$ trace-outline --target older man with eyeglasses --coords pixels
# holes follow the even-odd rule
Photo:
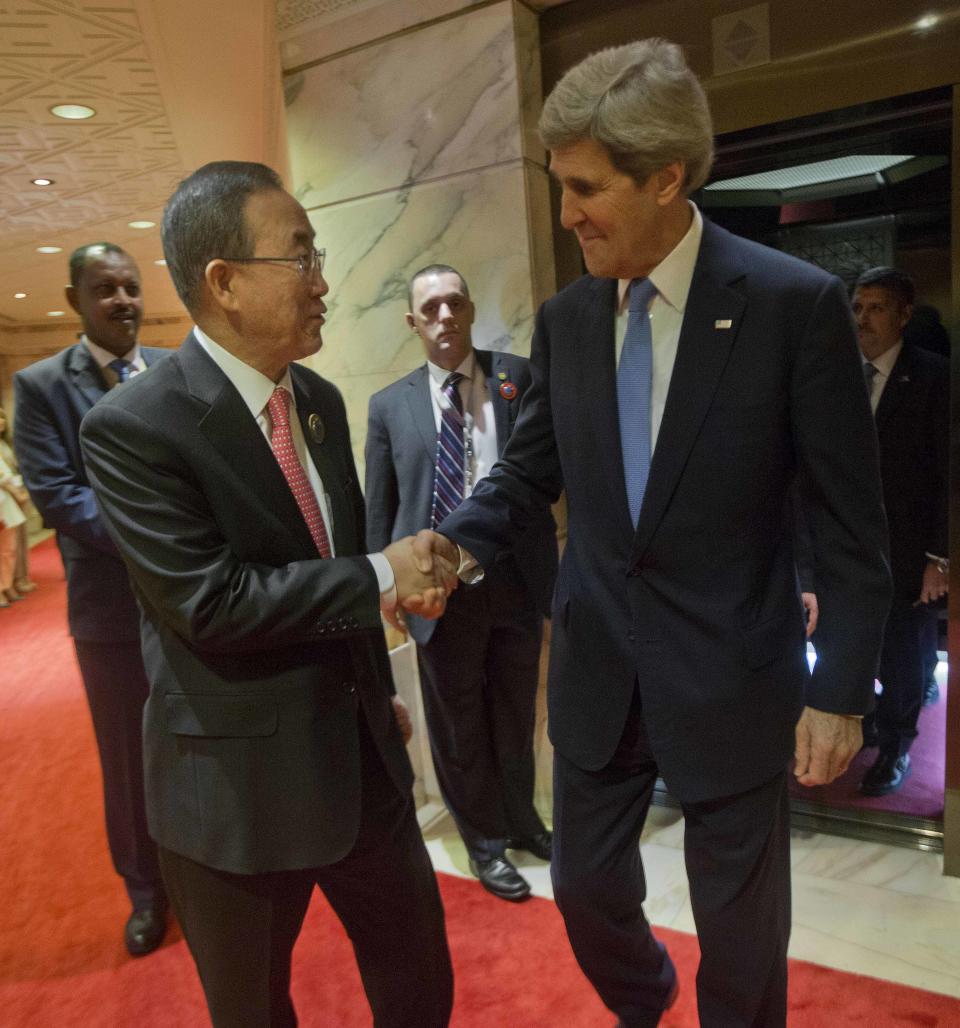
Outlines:
[[[376,1025],[428,1028],[447,1024],[452,1002],[452,976],[437,885],[417,824],[411,792],[412,778],[379,615],[396,618],[397,603],[428,617],[441,613],[452,569],[416,560],[409,537],[365,555],[364,503],[354,465],[344,403],[335,386],[294,362],[318,352],[326,310],[323,258],[304,210],[264,165],[228,161],[205,165],[180,185],[166,207],[162,229],[165,255],[175,286],[197,325],[176,355],[132,381],[84,420],[82,442],[92,484],[144,609],[143,650],[151,691],[145,710],[146,805],[170,899],[198,968],[214,1025],[241,1028],[297,1024],[289,991],[291,954],[315,884],[322,889],[350,935]]]

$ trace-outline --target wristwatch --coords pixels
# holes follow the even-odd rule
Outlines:
[[[929,561],[935,565],[939,573],[945,576],[949,576],[949,559],[937,556],[928,552],[925,555]]]

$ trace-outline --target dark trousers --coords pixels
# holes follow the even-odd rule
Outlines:
[[[242,875],[219,871],[161,848],[161,864],[173,906],[198,969],[214,1028],[288,1028],[298,1023],[290,995],[291,954],[316,884],[324,893],[350,937],[376,1028],[442,1028],[448,1023],[453,1001],[453,982],[442,907],[435,875],[419,830],[411,796],[399,794],[382,763],[365,725],[361,720],[361,739],[363,811],[357,841],[349,854],[335,864],[297,871]]]
[[[145,808],[142,733],[143,708],[149,692],[139,642],[103,642],[74,639],[75,649],[91,713],[101,766],[108,843],[115,869],[122,877],[134,909],[165,903],[156,845],[148,833]]]
[[[926,651],[931,630],[936,630],[936,611],[926,606],[914,607],[907,603],[895,601],[887,620],[878,674],[883,690],[877,698],[873,719],[876,726],[880,751],[902,755],[908,752],[917,734],[917,725],[922,705],[925,680]]]
[[[646,886],[639,842],[658,773],[638,709],[633,709],[614,760],[598,772],[585,771],[555,753],[553,858],[551,868],[555,894],[577,960],[607,1006],[628,1026],[639,1028],[656,1025],[675,980],[675,970],[663,947],[654,938],[642,909]],[[692,908],[702,955],[696,982],[700,1023],[707,1028],[775,1028],[786,1023],[787,948],[790,926],[789,812],[786,770],[768,783],[743,794],[705,802],[682,804],[685,820],[685,856]]]
[[[428,644],[418,647],[418,663],[431,752],[441,792],[472,858],[482,861],[503,854],[506,838],[528,838],[545,830],[533,803],[535,768],[533,745],[542,625],[525,588],[495,566],[480,584],[453,592]]]

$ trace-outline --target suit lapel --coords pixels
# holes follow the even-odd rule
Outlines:
[[[503,371],[507,377],[502,381],[509,381],[509,371],[502,353],[491,353],[487,351],[476,351],[478,365],[486,379],[493,410],[497,441],[497,456],[502,456],[505,445],[511,433],[511,410],[515,402],[504,399],[500,392],[501,379],[497,376]]]
[[[599,455],[599,483],[610,492],[609,509],[614,510],[619,524],[618,531],[632,532],[624,476],[617,400],[615,330],[617,281],[612,279],[597,279],[592,282],[590,295],[580,311],[575,332],[578,347],[576,392],[580,399],[578,423],[588,444],[583,451]]]
[[[83,343],[78,343],[72,349],[68,358],[68,365],[73,384],[91,407],[108,391],[108,387],[96,361]]]
[[[324,408],[317,397],[310,395],[300,379],[299,368],[295,365],[290,365],[296,399],[297,413],[308,451],[322,482],[333,527],[334,553],[352,553],[356,548],[356,534],[352,531],[354,514],[341,477],[342,473],[331,458],[331,449],[325,437],[332,420],[332,413]],[[316,428],[311,431],[311,417]]]
[[[743,269],[736,263],[724,259],[722,238],[714,227],[706,222],[680,333],[676,358],[633,547],[633,561],[638,560],[648,544],[668,505],[708,410],[739,330],[746,301],[742,293],[730,287],[730,283],[743,276]]]
[[[876,412],[875,419],[878,431],[885,424],[901,404],[910,392],[912,377],[912,363],[910,351],[907,346],[903,346],[892,369],[887,383],[881,396]]]
[[[410,416],[426,449],[432,467],[436,459],[437,443],[437,431],[429,383],[429,374],[426,364],[409,375],[407,379],[406,401]]]
[[[312,537],[268,442],[237,391],[213,360],[209,357],[191,334],[180,349],[178,355],[190,393],[206,407],[199,420],[198,427],[220,454],[226,464],[239,479],[250,484],[251,504],[257,504],[277,519],[279,532],[293,535],[299,549],[308,554],[317,552]]]

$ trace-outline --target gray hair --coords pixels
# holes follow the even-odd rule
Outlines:
[[[435,263],[421,268],[409,280],[407,291],[408,306],[411,311],[413,306],[412,296],[414,283],[420,278],[429,275],[438,275],[448,273],[455,274],[460,280],[465,298],[469,300],[470,296],[466,281],[461,273],[455,268],[447,264]]]
[[[676,160],[685,162],[685,192],[690,193],[706,183],[713,160],[713,127],[704,89],[687,65],[680,47],[663,39],[652,38],[595,52],[566,72],[549,94],[540,117],[539,130],[544,146],[550,149],[571,145],[592,137],[606,149],[613,165],[641,185],[650,175]]]
[[[915,298],[915,288],[912,278],[905,272],[886,266],[878,266],[864,271],[858,277],[854,286],[855,290],[864,287],[874,287],[883,289],[893,296],[901,308],[913,305]]]
[[[163,215],[161,233],[164,254],[168,269],[179,297],[189,311],[195,313],[199,305],[206,267],[212,259],[225,257],[242,258],[252,256],[255,242],[250,236],[244,215],[245,203],[253,193],[269,190],[284,190],[279,174],[263,164],[237,161],[219,161],[206,164],[180,183],[168,202]]]

